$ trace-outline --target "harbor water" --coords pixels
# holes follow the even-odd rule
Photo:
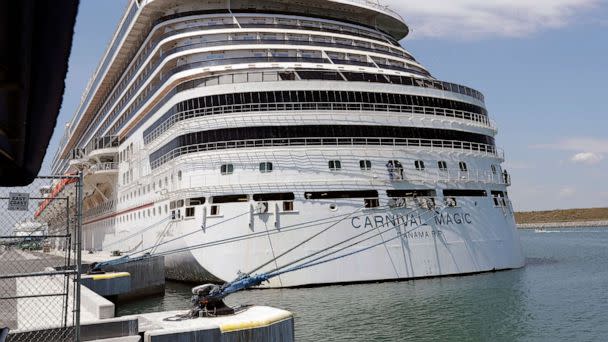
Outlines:
[[[425,279],[415,281],[296,289],[253,290],[232,295],[228,300],[229,304],[248,304],[267,305],[287,309],[295,313],[296,337],[298,341],[490,341],[603,341],[608,337],[608,228],[589,228],[585,229],[549,229],[542,231],[526,230],[520,232],[527,265],[523,269],[461,277]],[[190,298],[190,284],[168,283],[165,296],[121,304],[117,308],[117,315],[169,310],[187,309]]]

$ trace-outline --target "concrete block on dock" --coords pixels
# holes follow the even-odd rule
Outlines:
[[[184,313],[183,311],[164,312],[139,315],[140,319],[145,319],[152,328],[147,329],[143,326],[139,330],[145,330],[144,337],[144,342],[167,342],[171,341],[206,342],[211,341],[216,342],[249,341],[289,342],[294,341],[294,335],[293,314],[287,311],[270,307],[254,306],[234,315],[188,319],[177,321],[169,321],[165,319]]]
[[[81,314],[81,320],[85,321],[92,320],[97,320],[104,319],[113,318],[115,314],[115,306],[113,303],[84,286],[81,286],[81,310],[84,314]]]
[[[116,318],[106,319],[88,323],[83,323],[81,326],[81,337],[82,341],[90,341],[114,338],[118,338],[132,336],[138,336],[139,330],[137,317],[122,317]]]
[[[165,277],[164,256],[151,256],[151,257],[119,264],[104,266],[103,271],[110,272],[120,273],[125,272],[130,274],[129,279],[130,283],[129,291],[119,293],[115,295],[102,295],[107,296],[111,296],[116,299],[121,300],[131,299],[135,298],[164,293],[165,285]],[[114,281],[120,282],[122,279],[115,279]]]
[[[107,272],[109,273],[97,274],[86,274],[81,276],[81,284],[87,287],[87,288],[104,297],[117,296],[130,293],[132,290],[130,273],[126,272]]]

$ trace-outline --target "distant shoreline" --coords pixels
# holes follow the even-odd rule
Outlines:
[[[535,223],[517,224],[517,229],[535,229],[558,228],[571,228],[575,229],[580,228],[591,228],[589,227],[598,228],[608,228],[608,220],[603,221],[589,221],[567,222],[555,222],[539,223]]]
[[[608,208],[586,208],[584,209],[571,209],[543,211],[521,212],[516,212],[515,217],[518,228],[523,229],[554,228],[574,228],[597,227],[608,227]]]

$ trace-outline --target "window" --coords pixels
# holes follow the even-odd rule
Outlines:
[[[375,208],[379,207],[379,199],[377,198],[367,198],[369,199],[364,199],[364,202],[365,208]]]
[[[492,199],[493,197],[494,206],[498,207],[507,206],[507,203],[505,199],[506,198],[506,194],[504,192],[500,191],[491,191]]]
[[[328,162],[329,169],[332,171],[337,171],[341,170],[341,161],[337,160],[332,160]]]
[[[370,160],[360,160],[360,169],[364,171],[370,171],[371,169],[371,165],[372,165]]]
[[[234,168],[233,164],[224,164],[222,165],[221,166],[221,173],[222,175],[226,175],[233,174],[234,170]]]
[[[375,190],[358,190],[354,191],[336,191],[314,192],[305,192],[305,198],[309,200],[322,199],[336,199],[359,198],[377,198],[379,193]]]
[[[249,200],[248,195],[244,194],[241,194],[237,195],[231,195],[215,196],[211,198],[211,202],[215,204],[220,203],[237,203],[246,202]]]
[[[178,171],[177,176],[178,177],[178,181],[181,181],[182,179],[182,171],[180,171],[182,170]]]
[[[496,175],[497,173],[497,169],[495,165],[493,164],[492,163],[491,168],[492,173]]]
[[[263,162],[259,164],[259,171],[262,173],[268,173],[272,172],[273,168],[273,164],[270,162]]]
[[[438,161],[438,167],[440,171],[446,171],[448,170],[447,166],[447,162],[445,161]]]
[[[468,168],[466,162],[461,162],[463,161],[459,162],[459,165],[460,171],[465,172],[469,171],[468,170]]]
[[[294,205],[293,201],[284,201],[283,204],[283,211],[285,212],[289,212],[294,211]]]
[[[215,216],[219,215],[219,206],[215,205],[212,205],[210,209],[210,214],[211,216]]]
[[[293,201],[295,197],[293,193],[265,193],[263,194],[254,194],[253,196],[253,200],[257,202],[262,201]]]
[[[443,192],[444,197],[486,197],[488,193],[484,190],[478,190],[458,189],[444,189]]]
[[[415,164],[415,166],[416,170],[420,171],[424,171],[425,170],[425,166],[424,161],[420,160],[416,160],[414,164]]]
[[[188,201],[187,205],[192,206],[201,205],[205,203],[205,197],[198,197],[194,198],[190,198]]]
[[[193,207],[187,207],[185,211],[185,216],[188,217],[193,217],[195,214],[195,208]]]

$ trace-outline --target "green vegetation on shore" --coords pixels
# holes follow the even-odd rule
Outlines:
[[[519,224],[553,223],[558,222],[574,222],[597,221],[608,221],[608,208],[590,208],[588,209],[576,209],[558,210],[544,211],[522,212],[516,212],[515,215],[516,222]]]

